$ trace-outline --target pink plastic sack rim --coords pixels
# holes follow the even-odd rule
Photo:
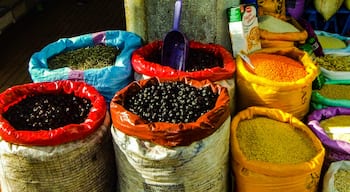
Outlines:
[[[52,146],[82,139],[86,137],[102,125],[107,111],[107,106],[104,97],[93,87],[83,82],[64,80],[62,81],[35,83],[30,83],[21,85],[17,85],[9,88],[0,94],[0,135],[2,139],[10,143],[22,145],[45,146]],[[2,115],[9,108],[25,98],[27,95],[35,93],[56,93],[61,92],[69,94],[73,93],[76,96],[89,99],[91,101],[92,107],[87,117],[83,123],[79,124],[71,124],[52,130],[42,130],[38,131],[22,130],[16,130]]]

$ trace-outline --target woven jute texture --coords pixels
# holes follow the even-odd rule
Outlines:
[[[0,172],[1,190],[7,192],[31,192],[35,191],[44,192],[105,192],[114,191],[116,183],[115,167],[114,152],[109,129],[110,125],[110,116],[106,114],[106,119],[103,125],[96,131],[84,139],[56,146],[23,146],[12,144],[0,139]]]

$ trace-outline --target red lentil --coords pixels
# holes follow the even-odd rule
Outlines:
[[[274,54],[264,53],[254,53],[248,56],[255,67],[255,74],[262,77],[275,81],[282,82],[290,82],[295,81],[304,77],[305,77],[307,73],[302,63],[286,56]]]

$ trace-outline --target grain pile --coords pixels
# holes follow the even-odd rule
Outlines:
[[[294,164],[308,161],[314,157],[317,153],[312,142],[302,130],[294,128],[293,126],[289,124],[264,117],[257,117],[252,119],[241,121],[238,126],[237,131],[237,137],[240,148],[248,160],[255,160],[274,163],[287,164],[287,163]]]

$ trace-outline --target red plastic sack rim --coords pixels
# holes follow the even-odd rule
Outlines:
[[[208,79],[213,82],[233,78],[236,68],[235,60],[230,52],[220,45],[216,44],[206,44],[194,41],[190,41],[189,44],[190,49],[201,49],[208,50],[208,52],[212,52],[217,55],[221,56],[223,60],[223,67],[216,67],[204,69],[204,70],[189,72],[177,70],[167,66],[163,66],[158,63],[154,63],[146,60],[146,57],[154,51],[158,50],[160,51],[164,41],[156,40],[134,51],[131,58],[131,62],[134,70],[138,73],[153,77],[166,78],[187,77],[198,80],[203,80]]]
[[[208,80],[199,81],[186,78],[173,78],[161,79],[155,77],[143,80],[135,81],[116,93],[110,104],[110,110],[113,126],[117,129],[130,136],[133,136],[139,139],[150,141],[163,146],[173,147],[176,146],[187,146],[196,141],[203,139],[216,131],[230,115],[229,102],[230,98],[228,94],[227,88],[213,83]],[[134,91],[143,87],[148,83],[156,82],[173,81],[181,81],[196,87],[210,86],[214,92],[219,93],[216,103],[213,109],[212,109],[197,119],[197,121],[189,123],[178,123],[156,122],[150,123],[144,120],[137,115],[127,110],[122,106],[130,90]]]
[[[82,139],[89,135],[102,125],[107,111],[107,106],[104,97],[93,87],[83,82],[64,80],[60,80],[62,81],[35,83],[30,83],[21,85],[17,85],[9,88],[0,94],[0,135],[2,139],[10,143],[22,145],[47,146],[52,146]],[[52,130],[28,131],[30,130],[16,130],[2,115],[10,106],[14,105],[25,98],[28,94],[37,93],[56,93],[61,92],[69,94],[73,93],[76,96],[89,99],[91,101],[92,107],[87,117],[83,123],[79,124],[71,124]]]

